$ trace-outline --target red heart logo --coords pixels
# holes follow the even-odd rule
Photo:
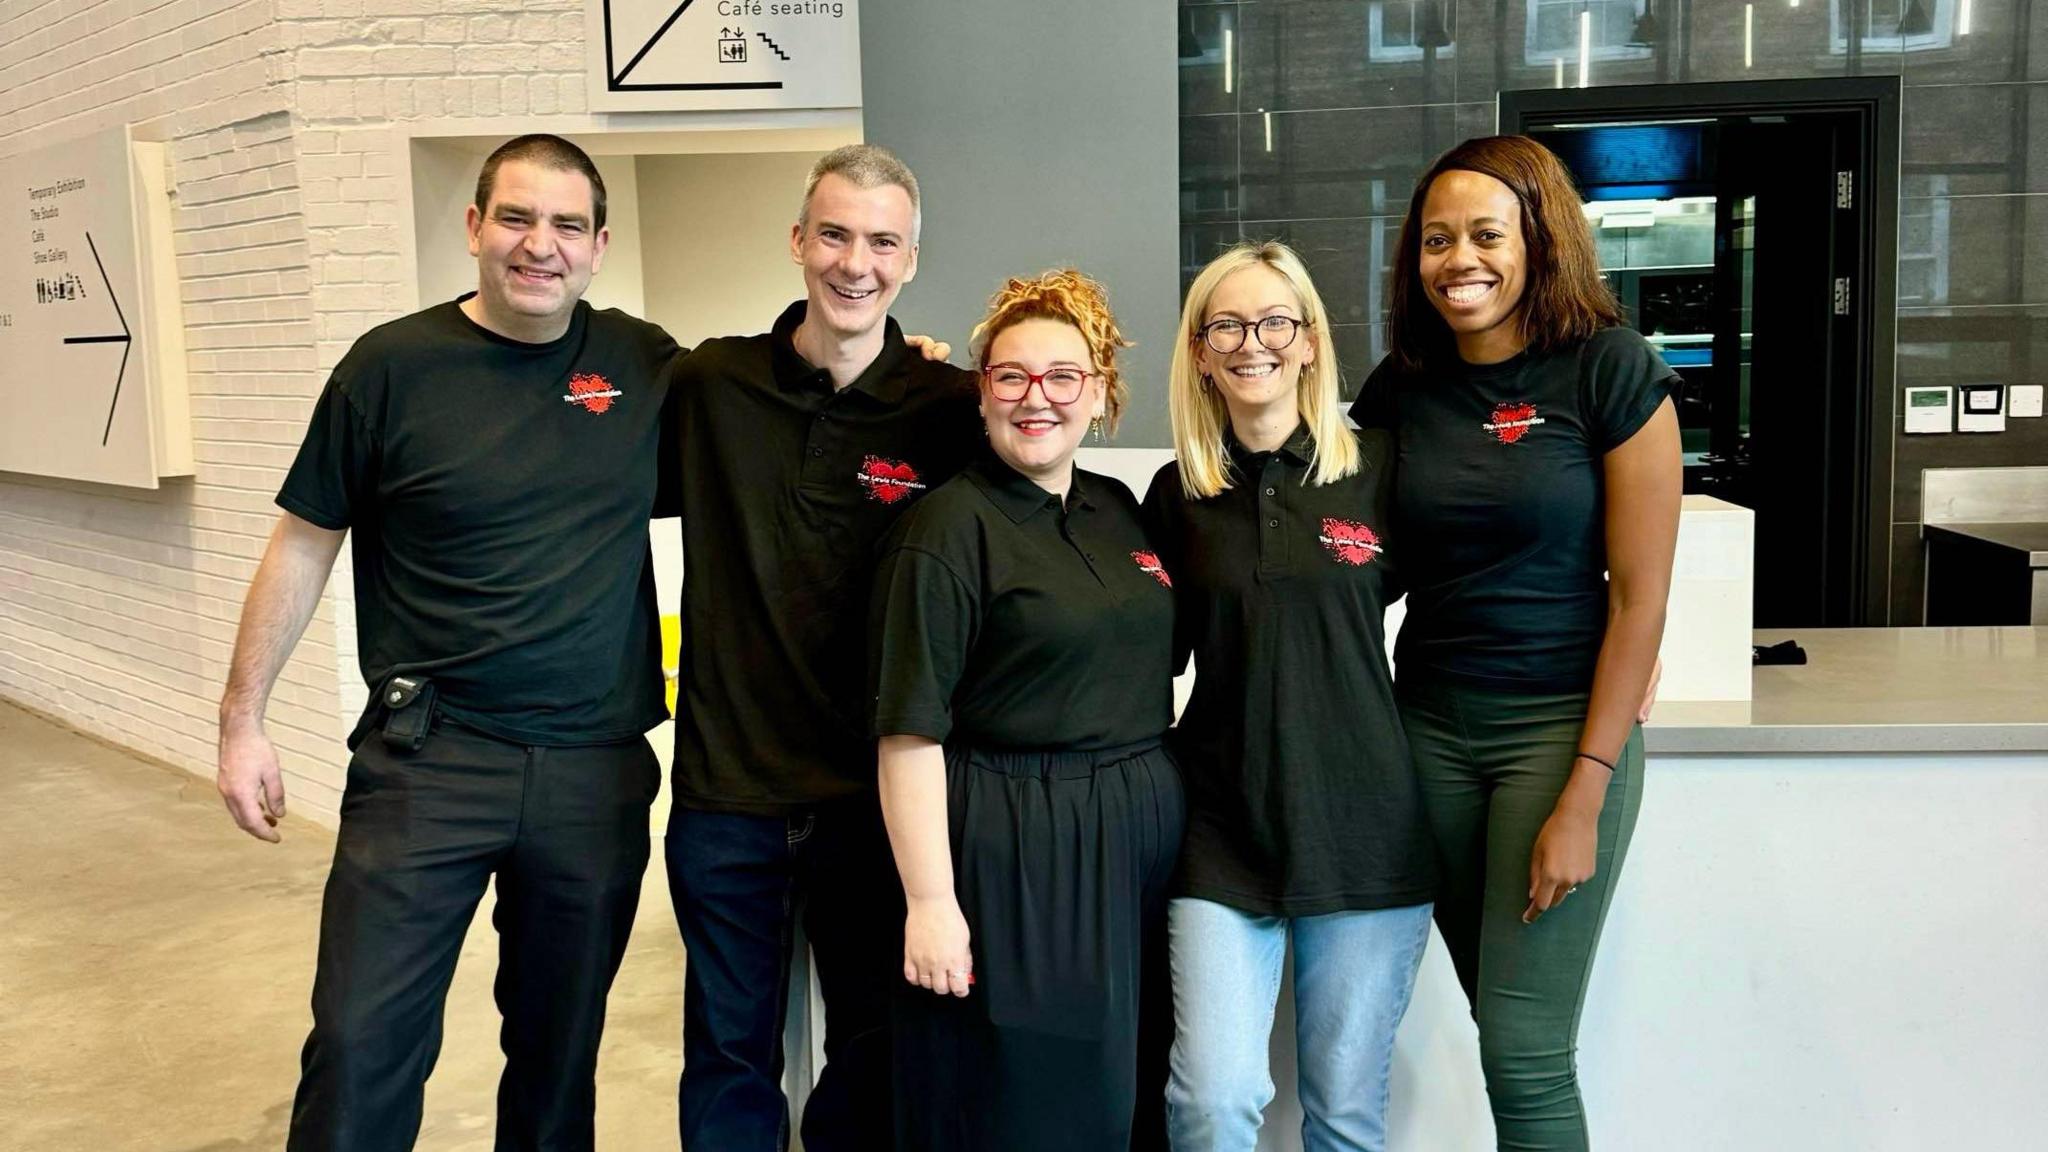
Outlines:
[[[1153,577],[1163,586],[1170,589],[1172,585],[1170,577],[1156,553],[1151,551],[1141,550],[1129,553],[1141,571]]]
[[[1354,566],[1362,566],[1371,562],[1383,549],[1376,532],[1364,523],[1336,518],[1324,518],[1321,523],[1319,540],[1330,554],[1340,562]]]
[[[864,457],[857,479],[866,489],[870,497],[886,504],[893,504],[926,487],[915,468],[907,463],[870,454]]]
[[[1494,435],[1502,444],[1512,444],[1518,442],[1530,428],[1545,423],[1545,418],[1537,416],[1535,407],[1525,402],[1496,404],[1493,408],[1490,421],[1482,426]]]
[[[601,414],[609,410],[615,397],[622,395],[621,391],[613,387],[604,376],[594,373],[577,373],[572,376],[569,383],[570,393],[564,396],[565,401],[579,404],[591,413]]]

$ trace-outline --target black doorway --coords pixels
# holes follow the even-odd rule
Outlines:
[[[1603,259],[1634,324],[1656,343],[1685,381],[1677,398],[1686,454],[1686,491],[1714,495],[1756,512],[1755,623],[1758,628],[1880,625],[1886,620],[1892,459],[1899,82],[1896,76],[1502,92],[1499,130],[1530,135],[1552,147],[1573,171],[1607,253],[1619,237],[1631,258]]]

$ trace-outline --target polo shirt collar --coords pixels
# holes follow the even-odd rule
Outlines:
[[[991,448],[981,453],[967,469],[968,476],[1012,522],[1021,524],[1043,511],[1060,508],[1059,499],[1030,479],[1008,465]],[[1081,470],[1075,467],[1066,506],[1094,509]]]
[[[1315,449],[1315,441],[1307,421],[1303,420],[1277,451],[1299,464],[1306,466],[1312,461]],[[1239,442],[1233,431],[1226,426],[1224,434],[1227,448],[1234,460],[1245,461],[1258,454],[1248,449]]]
[[[794,347],[793,336],[807,314],[807,300],[798,300],[787,307],[774,324],[771,335],[775,381],[785,391],[813,390],[821,387],[828,392],[833,391],[829,374],[805,360]],[[894,318],[887,316],[881,350],[873,362],[845,389],[865,393],[886,404],[894,405],[902,400],[907,386],[906,374],[899,370],[910,351]]]

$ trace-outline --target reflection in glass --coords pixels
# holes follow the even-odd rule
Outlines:
[[[1949,47],[1954,34],[1967,34],[1967,16],[1959,27],[1956,0],[1830,0],[1830,50],[1835,54],[1845,54],[1848,49],[1848,19],[1853,13],[1844,11],[1845,4],[1862,6],[1862,51],[1876,53],[1925,51]],[[1970,0],[1963,0],[1966,9]]]
[[[1444,0],[1375,0],[1368,7],[1368,30],[1367,59],[1378,63],[1422,60],[1427,49],[1434,48],[1438,58],[1448,58],[1455,52],[1454,34],[1447,21],[1450,7]]]
[[[1527,11],[1524,40],[1524,60],[1531,64],[1580,59],[1582,14],[1591,31],[1587,54],[1589,60],[1644,59],[1652,54],[1649,44],[1635,42],[1639,15],[1636,0],[1525,0]]]

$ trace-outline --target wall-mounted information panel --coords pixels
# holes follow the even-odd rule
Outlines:
[[[856,0],[585,0],[590,108],[595,111],[689,111],[859,107],[861,100],[859,27]]]
[[[0,412],[0,470],[153,489],[165,477],[192,473],[192,451],[164,145],[133,140],[125,128],[0,160]]]

